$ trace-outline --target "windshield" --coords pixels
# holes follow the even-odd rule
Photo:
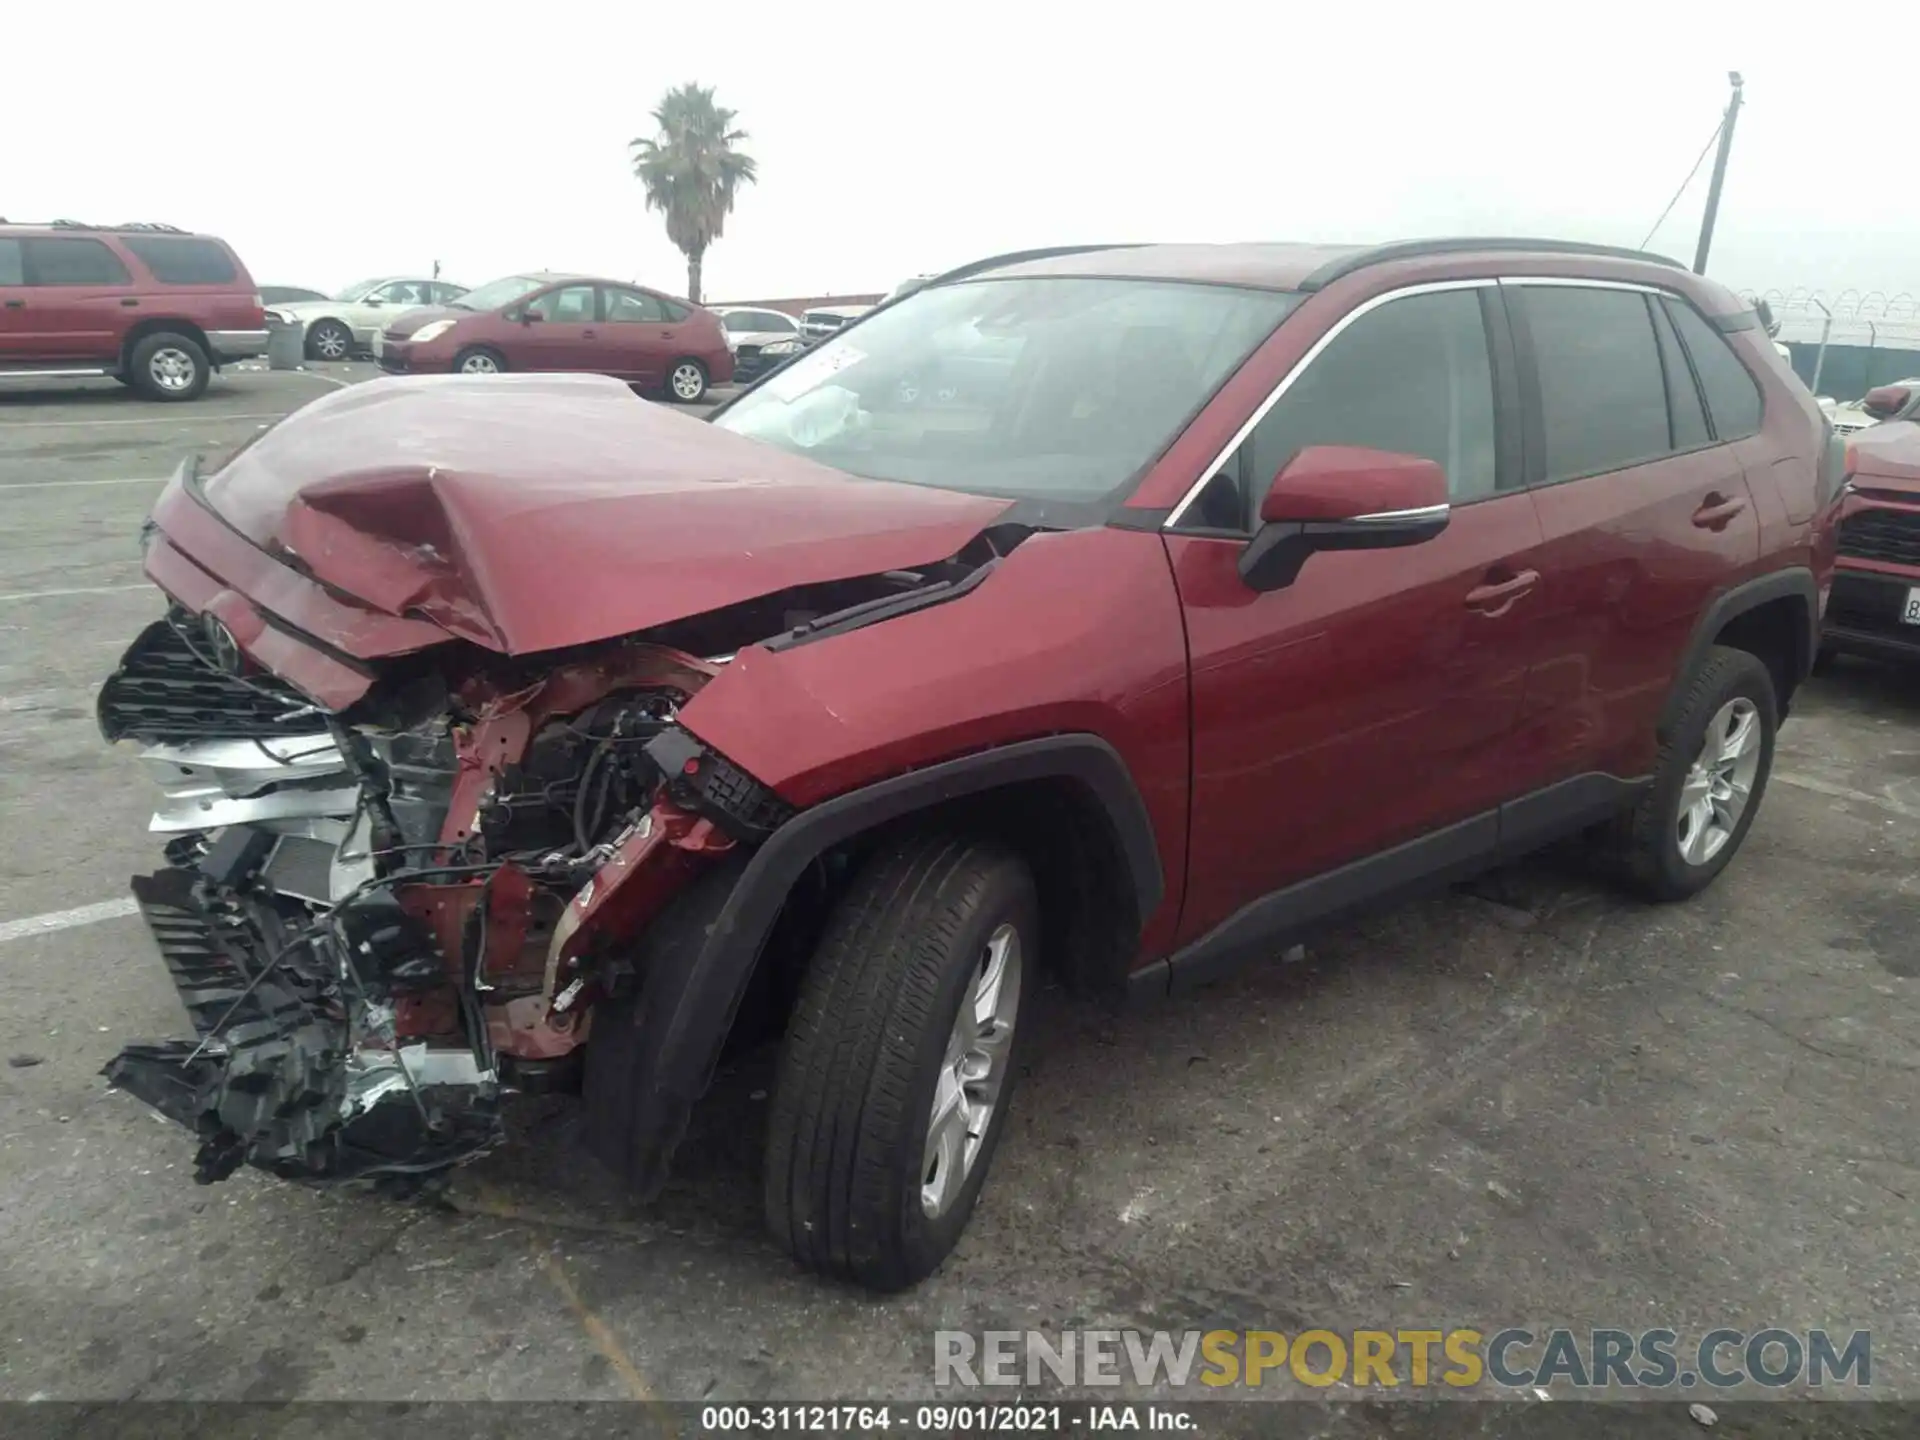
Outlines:
[[[544,282],[537,277],[511,276],[491,282],[464,294],[450,303],[455,307],[476,311],[487,311],[500,308],[539,288]]]
[[[923,289],[813,349],[734,402],[713,423],[859,475],[1017,499],[1084,501],[1111,496],[1153,461],[1236,367],[1300,300],[1296,295],[1210,285],[1120,279],[1063,277],[974,281]]]
[[[381,278],[361,281],[346,287],[330,298],[337,302],[350,302],[359,300],[368,292],[384,282]]]

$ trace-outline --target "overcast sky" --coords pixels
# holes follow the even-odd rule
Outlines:
[[[1003,249],[1086,240],[1381,239],[1441,233],[1534,233],[1638,245],[1713,131],[1733,67],[1748,81],[1710,273],[1737,287],[1920,290],[1920,189],[1909,168],[1913,50],[1899,27],[1879,44],[1868,12],[1684,0],[1577,6],[1450,3],[1280,6],[1254,4],[876,3],[455,5],[426,0],[139,3],[9,6],[0,144],[0,213],[12,218],[157,219],[227,237],[260,282],[335,288],[362,277],[430,267],[470,286],[521,268],[575,268],[685,291],[685,268],[630,175],[627,146],[666,87],[695,79],[738,111],[761,171],[706,263],[709,300],[867,291]],[[1706,164],[1651,246],[1690,260],[1710,167]]]

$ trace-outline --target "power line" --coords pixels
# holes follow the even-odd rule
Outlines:
[[[1717,141],[1725,122],[1724,116],[1716,126],[1683,182],[1671,198],[1638,248],[1645,249],[1697,174],[1700,167]]]

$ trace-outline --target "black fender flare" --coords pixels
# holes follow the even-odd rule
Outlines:
[[[644,1196],[658,1192],[695,1101],[705,1092],[753,972],[788,896],[808,866],[829,847],[939,803],[1025,781],[1066,779],[1084,785],[1107,815],[1132,881],[1140,923],[1158,909],[1166,889],[1150,814],[1122,757],[1096,735],[1073,733],[1017,742],[945,761],[837,795],[790,818],[748,857],[731,856],[679,897],[640,940],[640,990],[634,1000],[596,1005],[588,1050],[589,1146]]]
[[[1678,722],[1687,685],[1719,633],[1733,618],[1781,598],[1799,598],[1805,602],[1808,628],[1804,650],[1797,660],[1796,684],[1806,679],[1819,648],[1820,610],[1818,586],[1812,571],[1805,566],[1793,566],[1755,577],[1723,591],[1711,601],[1695,625],[1660,716],[1657,734],[1664,743]]]

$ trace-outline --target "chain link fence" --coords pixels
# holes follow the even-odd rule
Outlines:
[[[1911,292],[1843,290],[1837,293],[1803,288],[1756,291],[1752,298],[1765,301],[1779,327],[1777,338],[1790,349],[1795,370],[1817,394],[1852,401],[1876,386],[1920,376],[1920,297]]]

